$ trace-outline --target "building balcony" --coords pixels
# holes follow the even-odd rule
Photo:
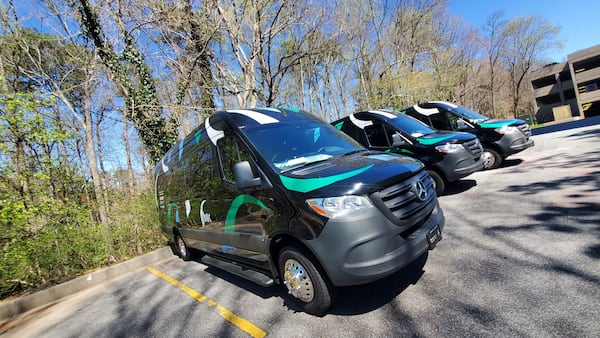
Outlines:
[[[600,90],[597,90],[593,91],[579,94],[581,104],[583,105],[584,104],[593,102],[600,101]]]
[[[568,90],[573,88],[573,84],[572,80],[568,80],[562,82],[554,84],[539,88],[535,89],[534,90],[534,97],[537,98],[543,97],[552,94],[558,93],[562,91]]]
[[[595,68],[580,72],[575,74],[575,78],[578,84],[579,83],[580,83],[592,81],[596,79],[600,79],[600,67],[596,68]]]
[[[552,94],[560,92],[560,88],[557,83],[552,85],[549,85],[544,87],[538,88],[534,90],[534,97],[539,98],[539,97],[543,97]]]

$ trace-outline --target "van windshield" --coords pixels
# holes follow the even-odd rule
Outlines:
[[[401,115],[396,118],[390,119],[389,123],[396,127],[399,130],[410,135],[415,138],[421,137],[425,135],[432,134],[436,133],[436,131],[427,125],[413,118]]]
[[[295,124],[284,122],[254,126],[242,128],[242,131],[258,150],[266,161],[278,172],[286,171],[313,163],[323,161],[334,156],[364,150],[362,146],[328,124],[302,120]]]
[[[450,110],[454,112],[467,119],[471,122],[476,123],[482,122],[489,119],[489,118],[466,108],[461,106],[457,106],[459,107],[453,108]]]

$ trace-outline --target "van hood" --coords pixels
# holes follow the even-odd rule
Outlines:
[[[525,121],[520,119],[489,119],[482,122],[478,124],[482,128],[491,129],[500,128],[504,126],[509,126],[525,124]]]
[[[463,132],[438,131],[438,132],[422,136],[416,139],[421,145],[437,145],[449,143],[463,143],[466,141],[474,139],[475,137],[474,135],[469,133]]]
[[[305,198],[314,197],[369,194],[392,185],[413,175],[424,167],[422,163],[409,157],[364,150],[358,153],[336,156],[324,161],[308,165],[297,169],[282,173],[279,176],[283,185],[290,191],[306,194]]]

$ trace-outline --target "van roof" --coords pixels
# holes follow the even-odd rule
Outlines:
[[[242,127],[256,125],[272,124],[281,122],[306,121],[307,119],[320,120],[317,116],[296,108],[280,107],[282,108],[262,107],[257,108],[233,109],[228,110],[218,111],[208,117],[203,121],[192,132],[176,142],[165,154],[159,163],[156,164],[154,171],[155,175],[161,172],[165,172],[169,170],[166,162],[170,162],[170,159],[174,157],[181,157],[183,149],[188,142],[198,142],[202,135],[207,135],[210,140],[215,143],[222,131],[213,129],[211,125],[222,120],[228,120],[234,122],[238,127]]]

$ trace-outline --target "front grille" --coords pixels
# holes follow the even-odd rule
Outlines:
[[[531,135],[531,130],[529,125],[527,124],[522,124],[517,127],[521,130],[521,131],[526,137],[528,140]]]
[[[375,205],[394,223],[400,226],[405,226],[409,227],[422,222],[431,212],[435,206],[436,197],[436,193],[433,185],[433,181],[426,171],[422,171],[410,178],[397,184],[370,195]],[[419,190],[419,182],[426,192],[425,196],[418,196]]]
[[[478,138],[475,138],[475,139],[468,141],[464,143],[464,147],[472,154],[473,154],[475,158],[479,158],[482,154],[483,152],[483,148]]]

